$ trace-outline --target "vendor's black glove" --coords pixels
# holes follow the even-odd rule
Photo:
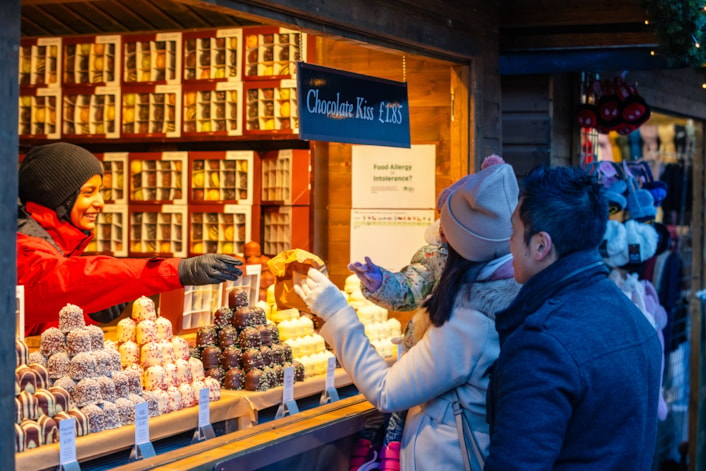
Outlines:
[[[118,318],[122,314],[126,307],[127,307],[128,303],[121,303],[112,307],[93,313],[89,314],[89,317],[95,321],[102,324],[107,324]]]
[[[242,265],[241,261],[231,256],[220,254],[207,254],[203,255],[182,259],[178,266],[178,272],[181,284],[184,286],[189,285],[199,285],[216,284],[230,280],[235,280],[242,275],[242,271],[237,267]]]

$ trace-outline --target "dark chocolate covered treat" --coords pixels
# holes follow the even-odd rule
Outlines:
[[[251,391],[265,391],[270,388],[267,382],[267,377],[261,369],[252,369],[246,373],[245,380],[245,389]]]
[[[273,359],[273,353],[271,347],[264,345],[260,347],[260,351],[262,356],[264,365],[267,366],[271,366],[274,364]]]
[[[247,372],[253,369],[263,368],[265,366],[263,360],[262,355],[259,349],[252,348],[244,351],[242,354],[241,362],[243,367],[243,370]]]
[[[205,374],[207,377],[211,377],[215,379],[220,383],[218,384],[222,383],[223,379],[225,375],[225,369],[218,365],[218,366],[206,369]]]
[[[305,377],[305,370],[304,365],[300,362],[296,360],[295,359],[292,363],[295,369],[295,373],[294,377],[295,381],[304,381]]]
[[[197,331],[196,340],[196,347],[204,347],[210,345],[216,345],[217,341],[217,337],[216,326],[212,325],[200,327]]]
[[[248,306],[249,302],[247,289],[235,287],[228,292],[228,301],[229,307],[235,310],[244,307]]]
[[[240,390],[244,389],[245,385],[245,373],[239,368],[235,367],[230,369],[226,371],[222,384],[225,389],[234,390]]]
[[[57,353],[66,351],[66,346],[65,335],[62,331],[55,327],[52,327],[42,332],[40,342],[40,350],[44,356],[49,357]]]
[[[217,309],[214,313],[214,323],[218,328],[222,328],[229,325],[232,325],[234,314],[233,310],[229,307],[223,306]]]
[[[227,370],[233,368],[241,368],[241,359],[242,353],[240,349],[234,346],[230,346],[225,348],[224,348],[221,354],[221,366]]]
[[[283,365],[286,361],[285,356],[285,352],[284,348],[282,344],[273,344],[271,347],[272,360],[273,364]]]
[[[201,352],[201,359],[203,363],[205,369],[213,368],[219,366],[220,362],[221,350],[220,348],[212,345],[210,345],[203,348]]]
[[[233,325],[240,330],[256,325],[256,316],[253,308],[245,306],[239,308],[235,310]]]
[[[238,341],[238,333],[235,327],[231,325],[228,325],[221,328],[218,333],[219,344],[221,348],[237,345]]]
[[[239,345],[242,349],[251,348],[259,348],[261,345],[261,341],[260,332],[254,327],[245,327],[240,333],[238,340]]]
[[[265,325],[261,324],[255,327],[260,334],[261,344],[264,346],[268,346],[272,345],[272,330]]]

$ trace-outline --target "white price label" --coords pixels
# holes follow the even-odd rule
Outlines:
[[[283,404],[293,400],[294,378],[294,367],[291,366],[284,369],[284,373]]]
[[[198,422],[198,428],[205,427],[210,425],[210,392],[209,388],[202,388],[199,392],[199,399]]]
[[[325,389],[330,389],[334,387],[334,379],[336,364],[336,357],[328,357],[327,361],[327,365],[325,385]]]
[[[60,453],[60,464],[64,465],[69,463],[76,462],[76,439],[75,418],[69,418],[59,421],[59,431]]]
[[[135,404],[135,443],[138,445],[146,443],[149,443],[149,416],[148,403],[146,402]]]

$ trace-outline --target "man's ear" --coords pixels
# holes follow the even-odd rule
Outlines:
[[[532,237],[531,246],[530,246],[533,256],[536,261],[543,261],[553,253],[553,246],[551,236],[546,232],[543,231],[536,234]]]

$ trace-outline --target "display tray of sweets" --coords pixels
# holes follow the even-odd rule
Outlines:
[[[299,124],[296,79],[288,80],[276,80],[252,82],[245,82],[244,98],[245,102],[245,123],[244,134],[261,134],[265,133],[286,134],[299,134]]]
[[[215,151],[211,152],[189,152],[189,203],[209,203],[252,204],[254,195],[254,169],[255,151]]]
[[[20,137],[27,138],[34,138],[57,139],[61,137],[61,126],[57,125],[57,120],[61,115],[61,89],[53,88],[38,88],[30,89],[22,88],[19,99],[18,130]]]
[[[186,84],[182,86],[184,111],[182,136],[242,136],[243,125],[242,120],[242,82],[216,82],[210,83]]]
[[[96,221],[96,226],[94,232],[94,238],[90,241],[85,250],[85,254],[99,254],[120,257],[127,256],[128,250],[128,210],[126,205],[106,204],[103,209],[98,215]]]
[[[183,205],[139,205],[135,204],[129,206],[129,256],[152,256],[157,255],[171,257],[185,257],[187,250],[185,239],[184,225],[187,218],[187,207]]]
[[[170,137],[180,137],[181,129],[181,104],[182,96],[181,85],[125,85],[122,89],[123,93],[122,97],[121,138],[132,138],[157,137],[163,138]]]
[[[187,152],[135,152],[129,154],[129,202],[141,204],[149,203],[168,204],[182,204],[186,202],[186,193],[185,188],[187,180],[185,170],[187,163]]]
[[[120,106],[120,87],[63,87],[63,137],[84,138],[119,138]]]
[[[196,255],[210,253],[243,254],[246,241],[254,239],[252,231],[254,224],[259,224],[259,220],[253,222],[253,215],[256,207],[249,205],[234,205],[230,204],[220,205],[189,205],[189,254]]]
[[[122,40],[124,57],[123,64],[123,84],[146,83],[179,83],[181,79],[181,49],[182,41],[180,32],[167,32],[165,33],[124,35]]]
[[[238,28],[223,29],[189,32],[183,33],[183,81],[187,83],[195,81],[241,81],[241,71],[242,29]]]
[[[19,70],[19,86],[50,87],[59,87],[60,83],[59,79],[61,44],[62,42],[61,37],[44,37],[40,38],[21,38]]]
[[[120,86],[120,35],[100,35],[95,36],[63,37],[62,59],[63,71],[63,85],[97,85]]]
[[[281,79],[294,77],[296,73],[296,63],[307,59],[307,35],[298,31],[275,27],[245,27],[244,32],[245,51],[244,56],[244,80]]]

